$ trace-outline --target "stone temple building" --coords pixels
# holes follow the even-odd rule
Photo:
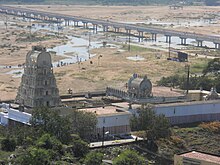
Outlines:
[[[43,106],[54,107],[59,105],[61,101],[60,100],[59,91],[57,87],[55,77],[53,73],[53,69],[52,65],[51,56],[46,50],[44,47],[38,46],[34,46],[31,51],[27,53],[24,69],[24,73],[22,76],[21,84],[18,90],[16,101],[20,106],[28,107],[31,108]]]
[[[128,91],[127,91],[129,95],[129,97],[134,98],[140,99],[144,99],[149,97],[152,96],[152,85],[151,81],[146,77],[148,76],[141,77],[136,74],[135,74],[129,79],[128,84]]]

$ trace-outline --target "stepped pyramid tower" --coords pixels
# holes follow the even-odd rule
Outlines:
[[[59,91],[57,87],[55,77],[53,73],[53,69],[52,65],[51,56],[46,50],[44,47],[38,46],[33,46],[31,51],[27,53],[24,69],[24,73],[22,77],[21,83],[16,97],[16,102],[25,107],[32,108],[44,106],[50,107],[54,107],[59,105],[61,101],[60,100]]]

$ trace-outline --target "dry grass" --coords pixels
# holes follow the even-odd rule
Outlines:
[[[208,131],[211,132],[216,133],[220,133],[220,122],[218,121],[214,121],[216,122],[204,123],[200,124],[199,127],[203,128],[203,129]]]

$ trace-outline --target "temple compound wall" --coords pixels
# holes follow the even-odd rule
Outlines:
[[[53,70],[51,56],[46,50],[44,47],[37,46],[33,46],[31,51],[27,53],[24,69],[24,73],[22,77],[21,83],[16,97],[16,102],[20,105],[22,106],[31,108],[43,106],[52,107],[58,106],[60,104],[61,100],[60,101],[59,91],[57,87],[55,77],[53,73]]]

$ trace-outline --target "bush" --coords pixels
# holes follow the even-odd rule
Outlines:
[[[153,109],[152,107],[148,106],[146,107],[142,106],[142,108],[137,110],[137,115],[132,117],[130,121],[130,123],[132,131],[146,131],[146,135],[149,140],[156,140],[160,138],[165,138],[170,136],[171,135],[170,124],[168,119],[163,115],[157,115]]]
[[[67,150],[69,150],[67,151],[71,153],[76,157],[77,157],[81,158],[85,156],[89,151],[89,147],[87,143],[80,139],[76,140],[74,140],[73,144],[69,146],[68,146]]]
[[[130,150],[126,150],[123,152],[117,157],[113,160],[113,165],[145,165],[146,163],[145,164],[145,159],[141,156],[139,156],[137,152]]]
[[[86,157],[84,161],[85,165],[101,165],[102,164],[103,154],[98,152],[90,152],[90,153],[86,155]]]
[[[220,133],[220,122],[218,121],[215,122],[205,123],[200,124],[199,127],[203,128],[203,129],[208,131],[211,132],[216,133]]]
[[[1,149],[4,151],[10,152],[14,151],[16,147],[16,143],[14,139],[6,138],[2,140],[1,143]]]

